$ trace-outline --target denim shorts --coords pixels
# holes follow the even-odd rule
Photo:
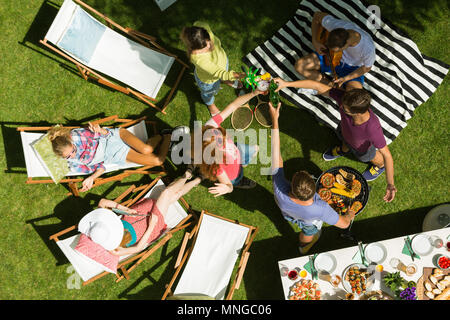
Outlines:
[[[196,70],[194,70],[194,77],[198,86],[200,90],[200,94],[203,101],[208,106],[213,104],[215,99],[215,94],[216,96],[220,89],[221,80],[217,80],[216,82],[212,83],[205,83],[200,80],[197,75]],[[228,72],[228,59],[227,61],[226,69]]]
[[[359,161],[367,163],[374,159],[377,150],[373,144],[371,144],[369,148],[366,152],[362,154],[360,153],[356,150],[346,143],[347,147],[349,148],[352,153]],[[339,124],[336,130],[336,134],[339,139],[340,140],[344,142],[346,142],[345,141],[342,136],[341,132],[341,128],[340,124]]]
[[[336,72],[339,77],[344,77],[351,73],[360,67],[358,66],[351,66],[341,62],[338,66],[334,67]],[[320,55],[316,52],[314,52],[319,59],[320,63],[320,71],[321,73],[332,72],[330,66],[326,66],[324,60],[324,56]],[[349,81],[355,81],[360,82],[362,86],[364,83],[364,75],[361,76],[356,78],[355,78]],[[345,86],[348,81],[345,81],[343,85]]]
[[[304,221],[300,220],[296,220],[289,216],[285,215],[283,215],[283,216],[286,220],[298,225],[301,230],[302,233],[307,236],[312,236],[319,232],[319,230],[316,226],[307,224]]]
[[[121,139],[119,134],[120,128],[110,129],[110,137],[107,139],[104,157],[104,162],[107,163],[116,164],[120,166],[126,165],[126,158],[130,149],[130,147]]]
[[[243,177],[243,165],[248,165],[253,158],[256,152],[256,147],[255,145],[251,145],[236,143],[236,145],[240,153],[241,160],[240,171],[237,177],[231,181],[232,185],[234,186],[239,185],[239,184]]]

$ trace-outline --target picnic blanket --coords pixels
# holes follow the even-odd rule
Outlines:
[[[376,48],[376,60],[370,72],[366,74],[364,88],[370,92],[372,97],[371,108],[380,120],[384,135],[388,144],[392,142],[406,125],[408,120],[414,115],[414,110],[428,99],[438,87],[446,75],[450,66],[445,63],[422,54],[415,43],[383,17],[377,18],[360,0],[303,0],[294,16],[269,39],[245,56],[242,60],[246,65],[261,68],[263,72],[268,72],[274,77],[279,77],[288,81],[303,79],[296,71],[294,66],[297,59],[314,51],[311,40],[311,21],[315,11],[329,12],[336,18],[353,22],[370,34],[374,41]],[[299,93],[297,88],[286,88],[280,91],[281,95],[295,105],[306,109],[322,122],[335,130],[340,120],[337,103],[328,97],[310,95]]]

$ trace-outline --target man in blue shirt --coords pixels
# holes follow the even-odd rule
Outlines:
[[[272,121],[271,145],[272,159],[272,176],[275,200],[286,220],[296,223],[301,229],[299,236],[299,249],[301,254],[305,254],[320,237],[320,230],[323,222],[344,229],[349,227],[350,223],[355,216],[355,212],[349,210],[347,214],[341,216],[336,212],[325,202],[320,197],[315,191],[315,183],[310,174],[305,171],[299,171],[294,174],[291,182],[287,181],[284,176],[283,161],[281,157],[278,120],[281,103],[275,108],[269,102]]]

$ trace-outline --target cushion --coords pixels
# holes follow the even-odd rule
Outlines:
[[[119,260],[120,257],[112,254],[100,245],[92,241],[89,237],[81,233],[79,241],[75,249],[77,252],[81,254],[99,264],[107,271],[111,273],[116,273]]]
[[[48,133],[37,140],[31,144],[31,146],[35,152],[38,159],[49,175],[56,184],[64,178],[70,170],[68,164],[66,160],[56,155],[53,151],[52,145],[48,137]]]

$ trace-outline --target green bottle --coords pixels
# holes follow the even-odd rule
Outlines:
[[[279,94],[276,92],[275,91],[278,87],[278,86],[274,80],[272,79],[270,83],[269,90],[269,98],[273,106],[274,107],[276,108],[279,102]]]

